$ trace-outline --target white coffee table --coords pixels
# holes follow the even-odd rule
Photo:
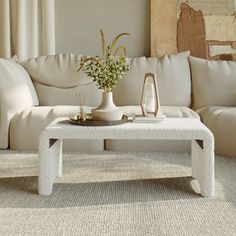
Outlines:
[[[128,123],[116,126],[98,126],[94,127],[84,126],[75,126],[68,123],[68,118],[58,118],[48,125],[43,131],[40,137],[39,145],[40,167],[38,182],[38,191],[40,195],[50,195],[52,191],[55,178],[62,175],[62,140],[67,139],[119,139],[126,140],[130,139],[139,140],[192,140],[192,151],[191,155],[192,165],[192,177],[198,179],[200,186],[201,195],[205,197],[213,197],[214,193],[214,137],[210,130],[197,119],[185,118],[168,118],[162,122],[153,124],[141,123]]]

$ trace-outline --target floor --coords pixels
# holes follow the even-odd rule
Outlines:
[[[29,153],[8,152],[2,151],[0,155],[0,235],[108,235],[221,235],[236,235],[236,159],[216,156],[216,181],[215,186],[216,192],[214,198],[204,198],[199,195],[199,186],[197,181],[191,178],[190,157],[189,153],[117,153],[109,152],[87,153],[72,153],[64,155],[64,175],[55,182],[53,193],[49,196],[38,196],[37,191],[38,158],[37,154]]]

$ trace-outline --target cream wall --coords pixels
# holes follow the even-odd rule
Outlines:
[[[123,43],[127,46],[128,54],[131,57],[149,55],[150,36],[149,7],[149,0],[55,0],[56,30],[56,52],[59,53],[69,52],[76,53],[80,53],[86,55],[99,55],[101,51],[100,46],[100,39],[99,28],[102,28],[106,32],[108,39],[112,39],[117,34],[125,31],[131,33],[132,36],[128,39],[124,39]]]

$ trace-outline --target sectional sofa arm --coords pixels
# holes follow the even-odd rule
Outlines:
[[[15,114],[25,109],[33,106],[38,105],[38,98],[35,89],[31,80],[28,74],[23,67],[13,61],[4,59],[0,59],[0,148],[3,149],[8,148],[9,144],[9,129],[11,120]]]

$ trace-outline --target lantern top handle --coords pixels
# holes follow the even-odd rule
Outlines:
[[[144,79],[146,79],[150,77],[154,79],[156,79],[156,74],[154,73],[148,72],[150,73],[145,73],[145,75]]]

